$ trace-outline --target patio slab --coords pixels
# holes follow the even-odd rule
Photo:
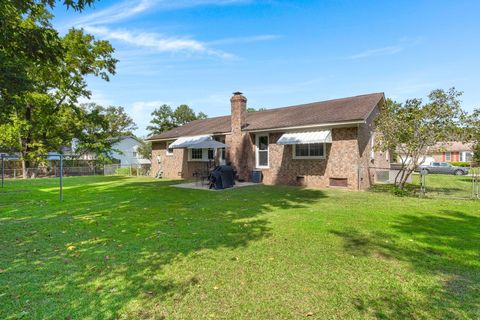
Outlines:
[[[172,187],[188,189],[208,190],[211,191],[219,191],[233,189],[244,187],[259,185],[261,185],[261,183],[246,182],[238,182],[238,180],[232,188],[220,189],[221,190],[209,189],[208,185],[202,184],[198,182],[192,182],[177,184],[171,185]]]

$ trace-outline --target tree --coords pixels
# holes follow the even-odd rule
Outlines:
[[[113,47],[106,41],[96,41],[92,35],[85,34],[83,30],[71,29],[60,41],[64,50],[57,63],[25,63],[30,87],[23,92],[17,92],[14,98],[9,99],[9,109],[4,110],[2,119],[9,125],[15,126],[15,130],[11,131],[17,134],[15,146],[11,144],[12,138],[4,137],[0,144],[14,149],[21,155],[23,171],[25,175],[26,162],[34,160],[48,151],[57,150],[63,145],[70,143],[74,132],[73,127],[83,122],[73,115],[81,113],[81,110],[75,105],[79,97],[89,97],[90,93],[87,87],[85,77],[89,75],[99,76],[108,82],[110,74],[114,74],[117,60],[112,57]],[[71,119],[77,119],[77,123],[72,123]]]
[[[248,107],[247,110],[247,112],[251,112],[264,111],[268,109],[265,108],[261,108],[263,107],[256,109],[252,107]]]
[[[92,154],[96,155],[96,158],[102,162],[109,161],[109,154],[115,141],[112,137],[116,135],[111,130],[111,125],[107,116],[104,111],[106,109],[93,103],[83,105],[78,108],[76,112],[76,116],[77,124],[74,128],[73,134],[78,141],[76,153],[79,154]]]
[[[149,141],[143,141],[142,139],[141,144],[137,150],[138,153],[145,159],[151,159],[152,153],[152,143]]]
[[[200,111],[197,115],[188,105],[184,104],[179,106],[173,111],[169,105],[165,104],[154,110],[151,114],[152,116],[151,125],[146,128],[150,131],[150,135],[159,134],[161,133],[195,120],[208,118],[206,114]]]
[[[146,127],[150,131],[150,135],[157,134],[170,130],[175,127],[174,123],[173,112],[169,105],[163,104],[158,108],[154,110],[151,114],[152,118],[150,122],[152,124]]]
[[[0,111],[0,115],[4,119],[10,115],[5,111],[11,112],[11,103],[15,100],[17,95],[27,91],[34,84],[28,76],[28,68],[33,64],[38,65],[57,64],[65,49],[57,32],[51,25],[52,16],[51,11],[58,2],[54,0],[2,0],[0,7],[0,51]],[[64,4],[69,8],[79,11],[92,4],[95,0],[64,0]]]
[[[473,161],[478,164],[480,161],[480,108],[473,110],[472,114],[467,117],[466,134],[465,141],[473,143]]]
[[[108,131],[112,138],[120,136],[134,136],[133,132],[138,128],[133,120],[125,111],[123,107],[119,106],[111,106],[104,108],[105,107],[100,107],[102,113],[105,117],[108,124]]]
[[[375,148],[382,151],[396,150],[400,153],[401,167],[394,184],[403,190],[408,178],[415,169],[429,149],[438,143],[449,141],[463,125],[464,116],[459,99],[462,93],[452,88],[447,91],[439,89],[432,91],[428,97],[430,102],[423,104],[421,99],[410,99],[402,104],[388,99],[382,109],[376,121],[376,128],[377,132]]]

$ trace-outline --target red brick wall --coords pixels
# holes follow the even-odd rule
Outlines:
[[[166,142],[162,141],[163,142],[152,142],[152,166],[151,175],[155,176],[160,168],[163,173],[163,177],[174,179],[193,179],[193,173],[197,171],[205,171],[207,166],[205,162],[188,161],[188,149],[173,149],[173,155],[166,155]],[[160,164],[157,160],[157,156],[160,156]]]
[[[357,189],[357,163],[358,159],[357,142],[357,128],[337,128],[332,130],[332,143],[326,145],[326,159],[293,159],[293,146],[289,145],[281,145],[275,144],[283,132],[269,134],[269,169],[262,169],[263,181],[266,184],[280,184],[301,185],[309,187],[328,187],[330,177],[335,178],[346,178],[348,182],[348,188],[353,189]]]

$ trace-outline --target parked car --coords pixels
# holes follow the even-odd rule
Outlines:
[[[445,174],[464,175],[468,174],[469,170],[468,168],[464,167],[454,166],[449,163],[445,162],[433,162],[429,165],[422,165],[418,167],[416,171],[421,172],[422,170],[427,173],[440,174]]]

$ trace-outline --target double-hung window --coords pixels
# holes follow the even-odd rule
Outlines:
[[[451,152],[447,152],[449,151],[445,152],[445,161],[451,161]]]
[[[293,158],[296,159],[324,159],[325,157],[325,143],[313,143],[309,144],[299,144],[293,145]]]
[[[191,160],[202,160],[203,158],[203,149],[190,149],[191,155]]]
[[[256,135],[256,167],[259,168],[268,168],[269,166],[269,148],[268,150],[269,142],[269,138],[268,134],[264,134],[260,135]]]

